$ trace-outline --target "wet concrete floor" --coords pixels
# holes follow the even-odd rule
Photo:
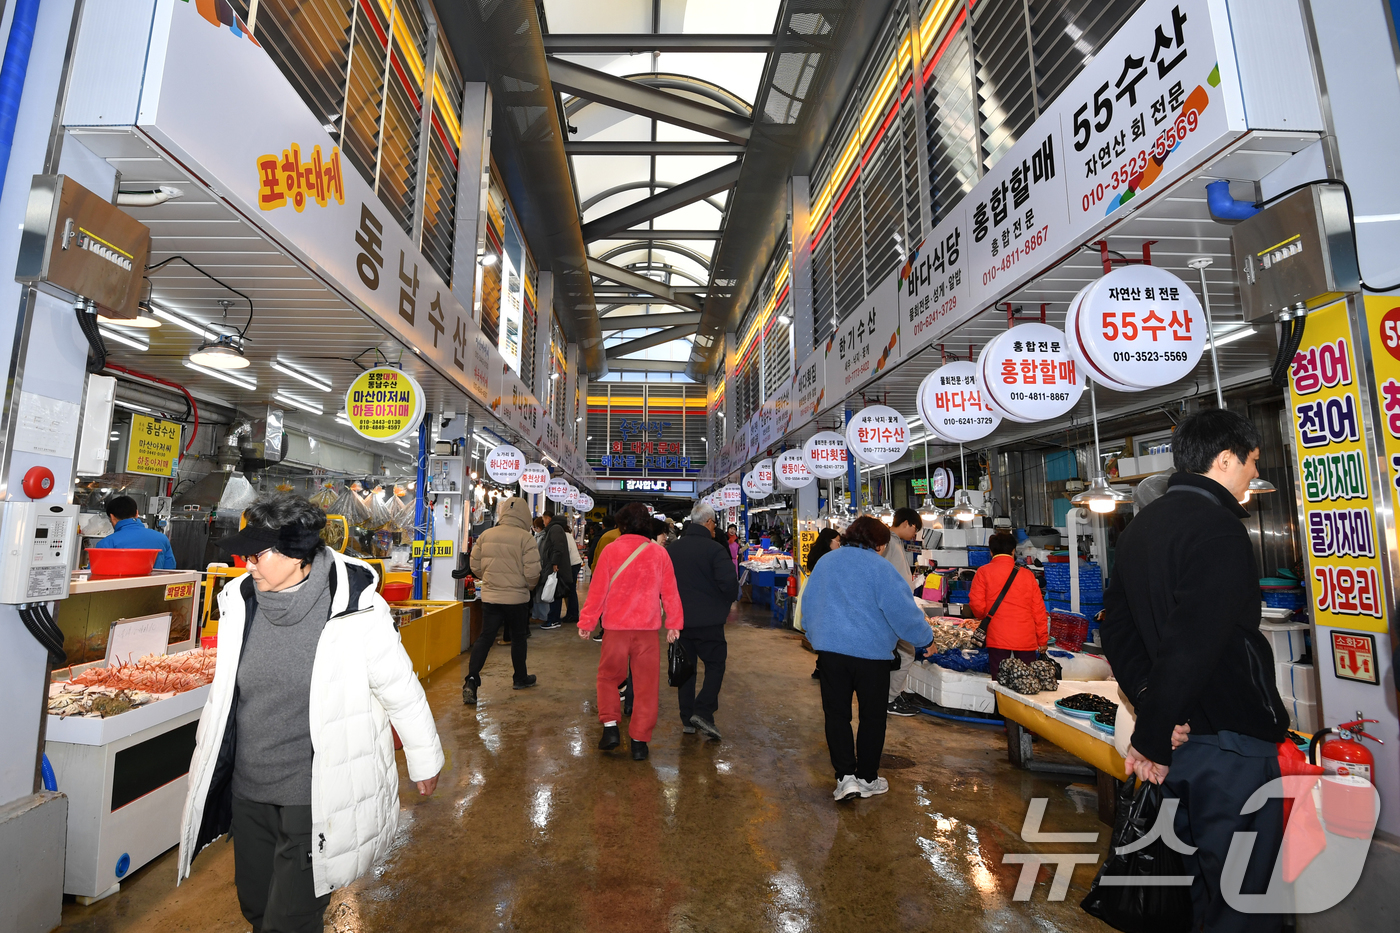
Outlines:
[[[579,639],[573,627],[533,633],[529,657],[540,684],[532,690],[512,691],[508,648],[496,646],[487,662],[477,708],[459,702],[465,655],[424,681],[448,761],[434,797],[419,798],[400,763],[401,811],[397,843],[381,865],[332,899],[325,926],[336,933],[388,931],[580,931],[618,933],[921,931],[1108,931],[1077,907],[1097,867],[1080,864],[1062,901],[1049,901],[1053,868],[1042,865],[1029,901],[1013,900],[1022,865],[1003,863],[1007,853],[1106,853],[1109,832],[1097,819],[1093,782],[1024,772],[1008,765],[1003,730],[931,718],[890,718],[886,747],[888,795],[836,804],[812,659],[797,633],[766,627],[768,611],[745,606],[746,621],[728,626],[729,663],[716,722],[724,740],[682,734],[674,693],[662,678],[661,717],[647,762],[632,762],[626,747],[599,753],[594,684],[599,646]],[[247,930],[233,888],[232,846],[222,839],[199,855],[191,879],[176,889],[174,848],[130,877],[118,894],[89,907],[65,904],[62,929],[90,933]],[[1098,844],[1029,844],[1020,838],[1029,800],[1049,798],[1043,831],[1098,833]],[[1074,760],[1043,741],[1035,745],[1038,760]]]

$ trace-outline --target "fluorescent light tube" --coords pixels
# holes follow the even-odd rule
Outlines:
[[[235,375],[231,372],[214,369],[200,365],[186,358],[182,364],[198,373],[216,378],[241,388],[256,390],[257,386],[256,380],[242,376]]]
[[[1247,337],[1253,335],[1255,331],[1254,327],[1250,325],[1246,325],[1226,332],[1221,334],[1214,335],[1210,343],[1211,348],[1220,347]]]
[[[299,410],[310,412],[320,415],[324,413],[324,409],[322,405],[318,403],[310,401],[279,391],[274,394],[274,399]]]
[[[105,327],[99,326],[99,331],[103,338],[135,349],[144,352],[149,349],[149,341],[137,340],[134,336],[118,333]]]
[[[329,393],[334,389],[330,381],[305,371],[279,358],[270,361],[269,365],[275,370],[296,379],[321,391]]]

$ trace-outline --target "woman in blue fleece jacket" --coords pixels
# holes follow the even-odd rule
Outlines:
[[[906,583],[882,555],[890,540],[890,530],[874,517],[861,516],[843,533],[844,546],[827,554],[814,568],[803,593],[803,623],[808,639],[818,654],[826,736],[837,783],[834,798],[840,800],[886,793],[889,783],[877,774],[885,738],[890,669],[897,641],[902,639],[919,648],[919,654],[932,643],[932,631]],[[853,693],[859,704],[859,734],[853,739],[851,726]]]

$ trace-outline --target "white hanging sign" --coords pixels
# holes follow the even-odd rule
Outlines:
[[[792,489],[803,488],[810,484],[816,477],[806,465],[803,452],[799,450],[793,449],[784,452],[778,456],[774,462],[773,470],[776,481],[784,487]]]
[[[824,355],[823,348],[819,346],[795,369],[790,396],[793,410],[789,429],[800,428],[815,417],[821,409],[825,395],[824,391],[825,381]]]
[[[756,486],[763,490],[765,494],[771,494],[773,490],[774,473],[772,460],[765,458],[757,462],[752,473],[755,478]]]
[[[550,480],[550,473],[546,467],[538,463],[531,463],[526,465],[521,473],[518,481],[522,490],[529,494],[538,494],[544,492]]]
[[[1128,393],[1144,391],[1145,387],[1130,386],[1109,379],[1101,373],[1096,373],[1078,339],[1078,317],[1083,299],[1098,282],[1095,280],[1081,289],[1070,303],[1066,316],[1064,330],[1071,354],[1075,359],[1081,371],[1087,378],[1092,377],[1096,383],[1115,391]]]
[[[837,331],[828,339],[825,349],[825,385],[831,388],[833,399],[842,398],[888,369],[900,359],[899,344],[900,321],[898,303],[898,270],[894,270],[866,296],[864,302],[839,323]]]
[[[846,431],[846,442],[851,452],[859,461],[869,464],[884,464],[893,462],[902,457],[908,447],[909,431],[904,417],[895,409],[882,405],[872,405],[860,410],[853,415]]]
[[[525,457],[520,450],[510,444],[503,444],[494,448],[486,456],[486,471],[492,480],[503,485],[515,484],[521,477],[526,465]]]
[[[743,491],[749,500],[755,501],[764,499],[770,494],[771,490],[764,490],[759,482],[755,472],[750,472],[744,476],[742,484]]]
[[[817,477],[830,479],[838,477],[846,473],[847,469],[848,447],[845,439],[841,434],[831,431],[822,431],[812,436],[804,445],[802,452],[804,461],[810,471]]]
[[[570,484],[567,490],[567,495],[563,502],[569,505],[577,506],[577,501],[581,493],[578,488]]]
[[[986,437],[1000,424],[1001,416],[990,409],[978,384],[976,363],[960,361],[946,364],[928,375],[920,387],[919,398],[920,408],[925,424],[938,435],[951,441],[970,442]]]
[[[968,307],[968,285],[964,277],[962,257],[966,248],[966,209],[960,204],[937,225],[932,236],[919,245],[912,259],[900,271],[899,305],[901,354],[907,358],[917,349],[930,343],[942,330],[946,321]]]
[[[984,380],[984,387],[999,406],[1019,420],[1042,421],[1058,418],[1075,407],[1084,389],[1084,379],[1082,371],[1069,351],[1067,339],[1062,331],[1047,324],[1030,323],[1018,325],[987,344],[979,358],[979,367]]]
[[[738,484],[730,483],[723,487],[721,491],[723,505],[730,508],[737,507],[741,502],[741,488]]]
[[[594,506],[594,501],[590,496],[585,493],[580,493],[576,504],[579,509],[584,512],[590,512]]]
[[[1188,375],[1197,365],[1206,343],[1206,330],[1201,305],[1190,288],[1179,278],[1167,270],[1136,263],[1116,269],[1099,279],[1086,293],[1078,309],[1074,335],[1090,369],[1089,374],[1131,386],[1151,388],[1172,384]]]
[[[569,484],[563,478],[554,478],[549,481],[546,487],[545,492],[546,497],[551,501],[558,503],[564,501],[568,495]]]

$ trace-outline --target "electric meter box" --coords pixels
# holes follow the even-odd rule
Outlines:
[[[79,539],[77,524],[78,507],[74,504],[11,500],[0,504],[0,604],[16,604],[57,600],[68,597],[74,549]]]
[[[1345,192],[1339,185],[1316,184],[1295,192],[1236,225],[1232,233],[1233,254],[1245,319],[1252,322],[1267,319],[1302,302],[1312,307],[1360,289],[1360,275]]]
[[[15,279],[22,284],[32,284],[65,300],[90,299],[110,318],[131,319],[137,317],[143,279],[150,252],[151,238],[149,229],[109,201],[63,175],[35,175],[26,209]]]

